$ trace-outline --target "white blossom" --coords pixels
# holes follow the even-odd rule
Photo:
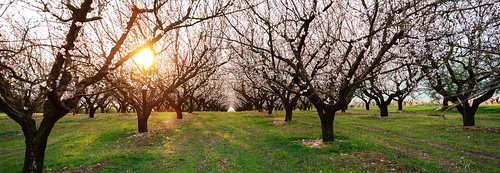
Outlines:
[[[75,25],[78,27],[80,27],[84,25],[80,22],[76,22]]]
[[[61,48],[59,52],[60,54],[65,55],[66,53],[66,49],[65,48]]]

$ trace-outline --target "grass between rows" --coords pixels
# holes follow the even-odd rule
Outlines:
[[[149,121],[150,133],[138,135],[135,114],[99,114],[92,120],[83,115],[68,115],[57,123],[49,139],[45,160],[45,171],[50,172],[69,170],[91,172],[368,172],[500,172],[500,106],[481,106],[476,119],[477,128],[461,128],[461,116],[455,111],[450,111],[444,118],[425,115],[432,113],[440,113],[435,111],[436,105],[405,107],[406,112],[394,112],[395,107],[391,107],[390,118],[376,118],[378,109],[367,111],[358,108],[350,109],[345,113],[338,113],[335,122],[336,141],[327,143],[325,148],[311,148],[301,144],[301,140],[321,138],[321,132],[319,120],[315,111],[295,111],[293,121],[278,126],[270,122],[284,119],[284,112],[279,111],[270,116],[261,116],[265,113],[253,112],[201,112],[193,114],[185,114],[184,120],[177,120],[174,113],[154,113]],[[21,172],[24,153],[24,138],[19,126],[12,120],[5,116],[0,116],[0,172]]]

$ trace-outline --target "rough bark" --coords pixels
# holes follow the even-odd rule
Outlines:
[[[323,142],[333,141],[334,140],[333,125],[335,114],[335,112],[333,111],[325,111],[320,117],[321,122],[322,134]]]
[[[91,108],[90,107],[89,111],[88,115],[89,113],[89,118],[95,118],[95,113],[97,110],[97,108]]]
[[[285,121],[292,121],[292,115],[293,107],[289,106],[285,106]]]
[[[378,106],[380,110],[380,116],[383,117],[387,117],[389,116],[388,111],[388,104],[382,104],[378,105]]]
[[[37,172],[41,173],[43,169],[43,166],[45,150],[47,144],[48,134],[47,135],[43,134],[37,134],[37,132],[33,132],[30,134],[26,134],[25,137],[26,137],[25,142],[26,147],[25,150],[25,158],[24,163],[23,172]]]
[[[469,105],[469,103],[464,103],[461,105],[457,106],[457,110],[461,113],[463,120],[463,125],[466,126],[475,126],[475,114],[479,105],[478,103],[477,105],[475,104]]]
[[[148,118],[147,119],[145,115],[138,115],[138,131],[139,133],[143,133],[148,132],[147,122]]]
[[[176,113],[176,118],[178,119],[182,119],[183,117],[182,111],[180,107],[176,105],[173,105],[172,107]]]

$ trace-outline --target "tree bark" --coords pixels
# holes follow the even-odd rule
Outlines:
[[[25,158],[24,163],[23,172],[37,172],[41,173],[43,169],[44,156],[48,138],[49,134],[43,134],[35,132],[30,133],[32,134],[28,134],[26,135],[25,146],[26,144],[25,153]]]
[[[334,111],[325,111],[325,113],[321,116],[320,117],[321,122],[322,134],[323,142],[334,141],[333,125],[335,113]]]
[[[459,112],[461,113],[463,120],[463,125],[466,126],[475,126],[475,114],[477,110],[479,104],[475,105],[474,103],[471,108],[468,102],[464,103],[463,104],[456,107]]]
[[[97,108],[90,108],[89,111],[89,118],[95,118],[95,113],[97,110]]]
[[[138,114],[138,131],[139,133],[143,133],[148,132],[148,124],[147,126],[149,116],[150,116],[152,110],[148,109],[150,110],[146,110],[138,111],[137,116]],[[141,112],[143,113],[138,113]]]
[[[285,121],[292,121],[292,115],[293,107],[289,106],[285,106]]]
[[[380,116],[383,117],[387,117],[389,116],[388,111],[388,104],[382,104],[378,105],[378,106],[380,110]]]
[[[347,105],[343,107],[341,111],[343,113],[345,113],[348,108],[348,105]]]
[[[271,115],[273,112],[274,106],[275,105],[271,103],[270,105],[269,103],[267,110],[269,115]]]
[[[175,105],[171,105],[171,106],[174,110],[176,113],[176,118],[179,119],[183,119],[182,111],[180,107],[180,106]]]
[[[258,104],[256,106],[257,111],[259,112],[263,112],[263,106]]]
[[[475,126],[475,112],[467,112],[467,113],[462,115],[463,119],[463,125],[466,126]]]
[[[127,107],[125,106],[121,106],[120,109],[120,111],[118,112],[123,113],[127,113]]]
[[[397,100],[398,104],[398,110],[402,111],[403,109],[403,99],[400,98]]]
[[[44,103],[44,112],[43,119],[40,124],[38,129],[36,128],[36,124],[34,120],[29,120],[23,123],[24,125],[21,126],[25,137],[25,157],[23,169],[23,172],[32,172],[41,173],[43,170],[44,155],[49,135],[55,124],[60,118],[67,114],[71,110],[62,110],[54,106],[49,100]],[[72,107],[76,107],[76,101],[74,105],[69,104],[68,106]]]
[[[369,102],[365,101],[364,100],[365,106],[365,110],[370,110],[370,102],[368,101]]]

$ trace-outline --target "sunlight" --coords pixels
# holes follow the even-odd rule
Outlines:
[[[154,62],[155,56],[154,57],[154,52],[149,49],[145,49],[136,54],[134,60],[136,64],[143,68],[148,68],[152,66]]]

